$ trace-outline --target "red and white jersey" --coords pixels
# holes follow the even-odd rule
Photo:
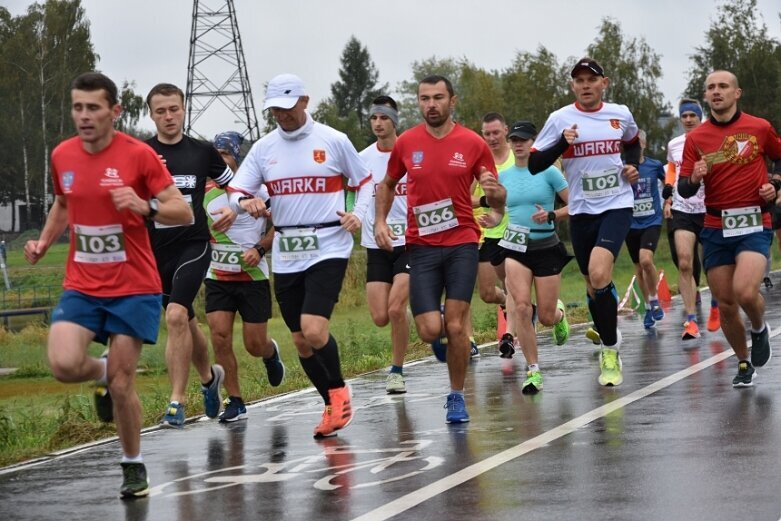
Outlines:
[[[109,145],[95,154],[88,153],[77,136],[61,142],[52,153],[52,173],[54,194],[66,199],[68,220],[70,227],[70,246],[63,285],[65,289],[78,291],[93,296],[104,298],[161,293],[162,288],[144,217],[128,210],[119,211],[115,208],[110,191],[122,187],[131,187],[141,199],[149,200],[174,183],[171,175],[152,149],[145,143],[117,131]]]
[[[364,159],[371,172],[373,185],[372,196],[365,218],[362,223],[361,245],[367,248],[375,249],[379,248],[375,240],[374,229],[376,210],[375,202],[376,186],[385,178],[388,162],[391,154],[391,150],[386,151],[379,149],[378,145],[375,143],[360,152],[360,156]],[[396,185],[395,196],[389,213],[386,220],[391,230],[398,237],[393,243],[393,247],[405,245],[405,234],[407,222],[407,179],[405,175]]]
[[[698,214],[705,213],[704,184],[702,184],[696,194],[690,198],[684,198],[679,195],[677,189],[677,184],[679,179],[686,134],[684,134],[671,139],[668,144],[667,161],[674,165],[676,175],[674,184],[672,209],[689,214]]]
[[[344,178],[348,179],[346,188],[356,190],[371,180],[369,170],[345,134],[325,125],[315,122],[307,115],[307,123],[297,131],[287,133],[278,128],[254,144],[229,186],[231,204],[235,207],[242,195],[252,196],[260,190],[261,184],[265,183],[270,196],[273,223],[277,232],[274,239],[272,269],[274,273],[298,273],[320,261],[333,258],[349,258],[353,245],[353,235],[337,224],[341,217],[336,212],[345,212]]]
[[[569,211],[570,215],[583,214],[599,214],[608,210],[634,207],[634,196],[630,183],[622,176],[623,166],[621,155],[621,143],[630,143],[637,139],[638,128],[627,106],[604,102],[595,111],[587,111],[574,103],[552,113],[534,142],[533,150],[547,150],[559,141],[563,131],[576,124],[579,137],[568,148],[561,158],[569,186]]]

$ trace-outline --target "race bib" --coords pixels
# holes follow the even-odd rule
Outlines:
[[[433,203],[413,207],[413,212],[418,229],[419,236],[424,236],[444,231],[458,226],[458,221],[456,217],[453,203],[451,198],[447,198]]]
[[[156,229],[160,229],[177,227],[182,226],[188,226],[194,224],[194,210],[193,213],[193,217],[189,223],[184,225],[168,225],[164,224],[154,221],[154,225]],[[192,197],[191,193],[183,196],[184,199],[190,207],[191,211],[193,210]],[[157,207],[157,200],[153,199],[155,202],[155,207]]]
[[[740,236],[763,231],[763,224],[760,206],[754,206],[743,208],[722,210],[722,225],[723,237],[729,237]]]
[[[634,201],[633,216],[636,217],[644,217],[651,216],[655,214],[652,197],[637,199]]]
[[[95,264],[106,263],[125,262],[127,258],[122,227],[119,223],[114,225],[96,226],[74,225],[73,229],[75,236],[75,246],[74,261],[78,262]]]
[[[404,237],[406,230],[407,225],[406,221],[395,221],[393,222],[388,222],[387,224],[392,234],[398,237]]]
[[[287,229],[279,233],[278,246],[275,254],[279,259],[291,261],[312,259],[319,256],[320,254],[318,237],[314,228],[307,228],[303,229]]]
[[[609,169],[604,171],[594,172],[585,172],[581,178],[582,186],[582,190],[585,198],[602,198],[620,193],[619,180],[619,172],[613,169]]]
[[[528,235],[530,232],[530,228],[523,226],[512,224],[508,224],[505,230],[502,238],[498,243],[498,245],[504,248],[522,253],[526,252],[528,244]]]
[[[239,273],[243,270],[241,264],[242,246],[235,244],[226,244],[212,243],[211,248],[211,269],[233,273]]]

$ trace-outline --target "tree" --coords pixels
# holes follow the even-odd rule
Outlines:
[[[119,96],[119,102],[122,107],[122,111],[115,127],[119,130],[134,135],[142,133],[136,126],[141,117],[147,114],[148,108],[143,97],[135,93],[134,89],[136,86],[135,82],[129,82],[124,79]]]
[[[767,37],[767,27],[756,8],[756,0],[727,0],[718,7],[718,18],[713,21],[705,36],[706,42],[691,56],[692,66],[686,91],[686,95],[695,99],[702,99],[706,77],[711,71],[721,69],[728,70],[736,74],[743,92],[740,102],[742,110],[771,121],[777,129],[781,124],[781,45],[778,40]]]
[[[429,75],[440,75],[449,79],[453,85],[456,95],[459,95],[461,74],[464,66],[470,66],[469,62],[464,58],[457,60],[451,57],[441,59],[434,56],[426,59],[412,63],[412,79],[408,81],[402,81],[397,87],[400,97],[399,115],[400,119],[400,128],[409,128],[419,123],[421,119],[417,101],[418,82]]]
[[[338,104],[331,98],[327,98],[320,103],[313,115],[313,119],[345,133],[353,144],[359,150],[366,147],[371,142],[371,138],[368,139],[365,131],[370,129],[362,129],[359,120],[358,115],[354,112],[349,114],[345,117],[340,114]]]
[[[671,137],[674,122],[664,125],[659,123],[660,117],[670,112],[670,108],[659,88],[659,80],[662,74],[659,54],[653,51],[644,39],[625,38],[618,23],[608,18],[603,18],[597,39],[587,49],[587,54],[597,60],[603,66],[610,81],[606,94],[607,100],[626,105],[632,113],[639,127],[647,132],[648,149],[657,153],[664,147]]]
[[[368,113],[372,100],[378,96],[388,92],[388,83],[378,85],[379,73],[369,54],[367,47],[362,45],[355,36],[351,36],[346,45],[341,56],[341,66],[338,73],[340,80],[331,85],[331,97],[328,101],[336,110],[337,117],[347,119],[356,116],[358,126],[361,130],[364,137],[360,143],[354,142],[356,147],[368,145],[371,140],[372,136],[368,122]],[[331,113],[330,108],[323,107],[323,111]]]

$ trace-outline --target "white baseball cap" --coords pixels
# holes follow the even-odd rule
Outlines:
[[[279,74],[270,80],[267,87],[263,111],[273,107],[285,109],[291,109],[297,102],[299,97],[307,95],[303,81],[296,74]]]

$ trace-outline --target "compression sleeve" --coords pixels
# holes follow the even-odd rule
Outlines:
[[[529,171],[533,176],[545,170],[554,164],[557,159],[566,151],[569,145],[562,132],[560,139],[551,147],[545,150],[533,150],[530,155],[528,166]]]

